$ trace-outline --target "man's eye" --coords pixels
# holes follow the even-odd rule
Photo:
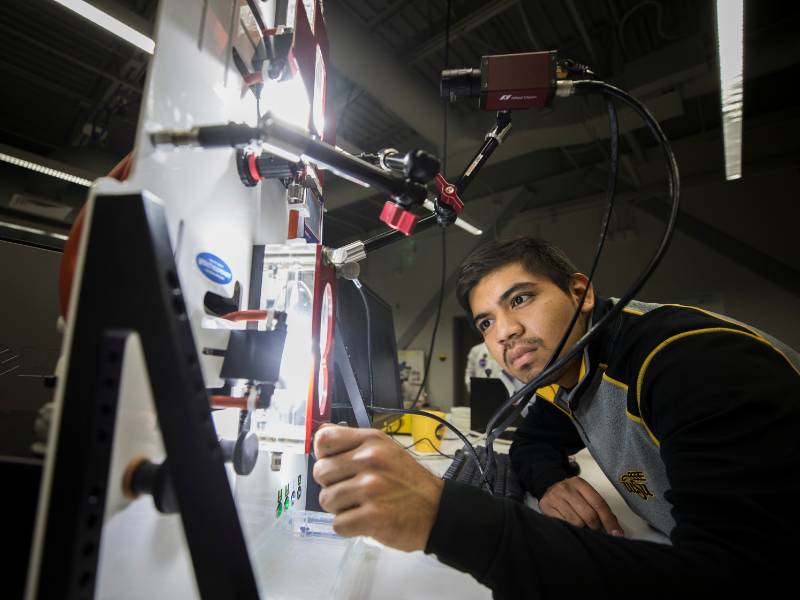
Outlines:
[[[511,302],[511,306],[514,307],[519,305],[523,303],[531,297],[531,294],[521,294],[512,298]]]
[[[485,332],[488,328],[492,322],[488,319],[484,319],[478,323],[478,330],[481,332]]]

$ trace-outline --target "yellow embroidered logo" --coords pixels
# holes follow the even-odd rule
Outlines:
[[[628,471],[620,476],[619,481],[629,493],[640,496],[644,500],[654,496],[647,486],[647,480],[645,474],[641,471]]]

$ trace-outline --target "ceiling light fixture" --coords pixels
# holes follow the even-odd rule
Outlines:
[[[61,171],[48,167],[23,159],[0,152],[0,161],[24,168],[46,175],[58,178],[81,186],[88,187],[92,186],[92,181],[84,178]]]
[[[64,241],[68,240],[68,236],[61,234],[46,231],[39,229],[24,226],[14,223],[0,221],[0,227],[10,228],[11,229],[33,234],[47,236],[55,238]]]
[[[731,180],[741,178],[741,164],[743,101],[743,0],[716,0],[716,7],[718,44],[720,72],[721,107],[726,179]]]
[[[155,44],[153,40],[113,17],[95,7],[84,0],[56,0],[54,1],[73,11],[83,17],[92,22],[152,55],[154,51]]]

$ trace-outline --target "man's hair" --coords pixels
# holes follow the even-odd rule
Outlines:
[[[469,294],[482,278],[498,268],[514,263],[520,263],[529,273],[548,278],[566,293],[570,295],[570,284],[577,269],[561,249],[547,241],[531,237],[518,237],[504,240],[496,240],[483,245],[470,253],[461,265],[456,287],[457,300],[471,318],[472,314],[469,304]]]

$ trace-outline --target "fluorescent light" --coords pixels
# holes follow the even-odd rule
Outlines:
[[[741,178],[741,159],[743,104],[743,0],[716,0],[717,28],[719,51],[721,102],[726,179],[730,180]]]
[[[79,185],[86,187],[90,187],[93,181],[51,168],[0,152],[0,160],[16,166],[24,168],[46,175],[54,177]]]
[[[483,231],[464,220],[460,218],[456,218],[455,224],[469,233],[475,236],[479,236],[483,234]]]
[[[153,40],[113,17],[91,5],[83,0],[54,0],[58,3],[73,11],[83,17],[148,53],[153,54],[155,45]]]
[[[39,229],[23,226],[17,224],[6,222],[0,222],[0,226],[28,233],[47,236],[55,238],[64,241],[68,240],[68,236],[61,234],[46,231]]]

